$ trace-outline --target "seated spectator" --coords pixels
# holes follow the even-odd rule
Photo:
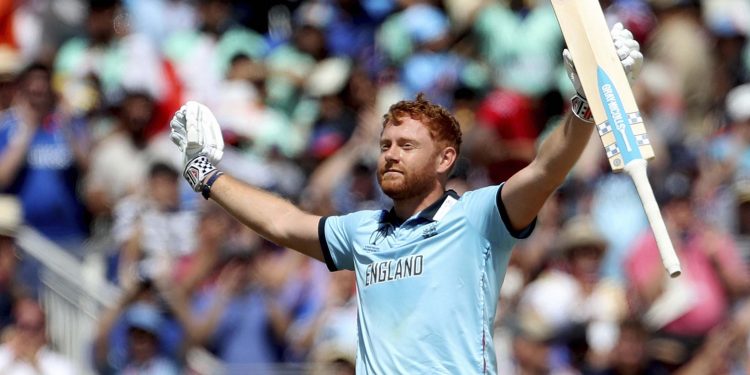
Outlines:
[[[6,375],[46,374],[65,375],[74,375],[80,373],[75,367],[71,360],[53,351],[47,346],[46,325],[46,320],[44,312],[35,300],[27,299],[20,299],[14,309],[14,322],[6,342],[0,346],[0,373]]]

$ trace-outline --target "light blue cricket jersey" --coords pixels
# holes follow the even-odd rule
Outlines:
[[[449,190],[436,203],[401,223],[393,211],[359,211],[346,215],[321,218],[319,232],[325,260],[330,270],[353,269],[356,274],[358,296],[358,335],[357,374],[495,374],[497,366],[492,338],[493,324],[500,289],[515,239],[528,237],[533,229],[534,222],[522,231],[512,231],[500,197],[501,184],[468,192],[461,197]]]

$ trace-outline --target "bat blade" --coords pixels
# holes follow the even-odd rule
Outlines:
[[[646,174],[646,160],[654,157],[654,153],[647,135],[645,126],[625,73],[615,48],[601,8],[597,0],[551,0],[557,18],[568,48],[572,56],[580,80],[612,170],[616,172],[625,171],[633,179],[657,243],[663,264],[670,276],[675,277],[681,274],[681,268],[661,215]]]
[[[652,159],[654,155],[643,120],[611,38],[603,13],[597,1],[593,0],[551,0],[568,47],[575,63],[584,92],[586,96],[608,159],[613,172],[621,172],[630,161],[640,159]]]

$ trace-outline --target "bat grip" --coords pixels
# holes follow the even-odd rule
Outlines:
[[[637,159],[629,162],[624,169],[631,177],[635,185],[656,240],[663,264],[670,276],[674,278],[681,274],[681,266],[672,244],[648,179],[646,167],[647,163],[645,159]]]

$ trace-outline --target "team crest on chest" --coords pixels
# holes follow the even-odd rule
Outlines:
[[[381,224],[371,235],[368,241],[368,245],[373,245],[376,249],[379,244],[383,242],[387,236],[393,233],[393,226],[387,223],[385,224]]]
[[[437,222],[434,222],[429,224],[423,229],[422,236],[425,239],[435,236],[438,232],[437,231]]]

